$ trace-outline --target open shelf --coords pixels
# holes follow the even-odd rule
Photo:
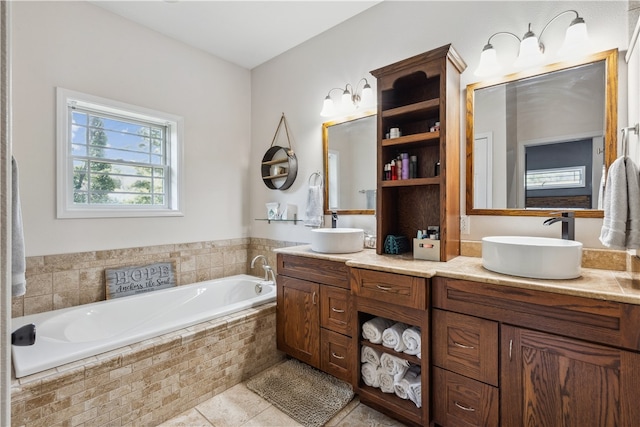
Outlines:
[[[421,359],[416,356],[411,355],[401,352],[396,351],[392,348],[386,347],[380,344],[375,344],[365,339],[361,339],[360,343],[362,347],[363,346],[367,346],[372,348],[378,351],[390,354],[406,360],[415,365],[421,365]]]
[[[442,179],[438,176],[439,177],[419,178],[400,180],[386,180],[381,182],[381,187],[405,187],[412,186],[435,185],[439,185]]]
[[[438,111],[440,103],[440,99],[432,99],[411,104],[385,110],[382,111],[382,118],[389,118],[400,117],[404,118],[423,114],[431,112]]]

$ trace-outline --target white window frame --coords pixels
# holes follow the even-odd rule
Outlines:
[[[183,216],[182,209],[182,175],[183,117],[149,109],[58,87],[57,94],[57,218],[90,218]],[[133,205],[84,205],[74,204],[73,191],[73,163],[71,153],[70,122],[69,105],[75,105],[102,113],[116,115],[130,119],[159,124],[167,127],[168,147],[167,145],[168,163],[170,169],[167,196],[168,202],[166,207]]]

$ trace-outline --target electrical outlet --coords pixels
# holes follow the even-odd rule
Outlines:
[[[460,232],[462,235],[466,235],[470,234],[470,217],[466,215],[461,215],[460,218]]]

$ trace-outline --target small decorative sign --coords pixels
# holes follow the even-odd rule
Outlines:
[[[105,276],[107,288],[107,299],[115,298],[132,295],[163,289],[174,287],[176,286],[173,263],[169,262],[164,262],[141,266],[132,266],[116,269],[105,269]]]

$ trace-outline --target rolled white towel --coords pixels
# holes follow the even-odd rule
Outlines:
[[[407,348],[403,351],[407,354],[414,355],[421,355],[421,334],[420,327],[412,326],[405,329],[402,335],[402,340]]]
[[[403,332],[408,328],[408,325],[400,322],[397,322],[390,327],[384,330],[382,336],[382,345],[386,347],[391,348],[398,352],[403,352],[406,348],[406,346],[402,339]]]
[[[381,352],[372,348],[368,346],[363,345],[361,351],[361,362],[363,363],[368,362],[372,363],[378,367],[380,366],[380,360]]]
[[[404,375],[410,365],[409,362],[396,356],[386,353],[382,353],[380,359],[382,370],[388,374],[395,377],[399,375],[398,380]]]
[[[395,393],[395,384],[394,377],[380,369],[379,374],[379,380],[380,390],[385,393]]]
[[[416,406],[421,407],[421,392],[419,393],[420,399],[417,398],[416,393],[416,387],[421,387],[421,378],[420,374],[421,370],[419,365],[412,365],[405,374],[402,379],[395,384],[394,389],[397,396],[403,399],[410,399]]]
[[[367,339],[371,342],[377,344],[382,343],[382,335],[385,329],[393,325],[393,321],[380,317],[376,317],[364,323],[362,327],[362,332],[363,338]]]
[[[410,384],[410,389],[409,398],[419,409],[422,405],[421,388],[421,381],[418,381],[415,383]],[[418,378],[420,378],[419,375]]]
[[[380,378],[381,368],[370,362],[366,362],[361,365],[361,369],[362,379],[366,385],[373,387],[380,387]]]

